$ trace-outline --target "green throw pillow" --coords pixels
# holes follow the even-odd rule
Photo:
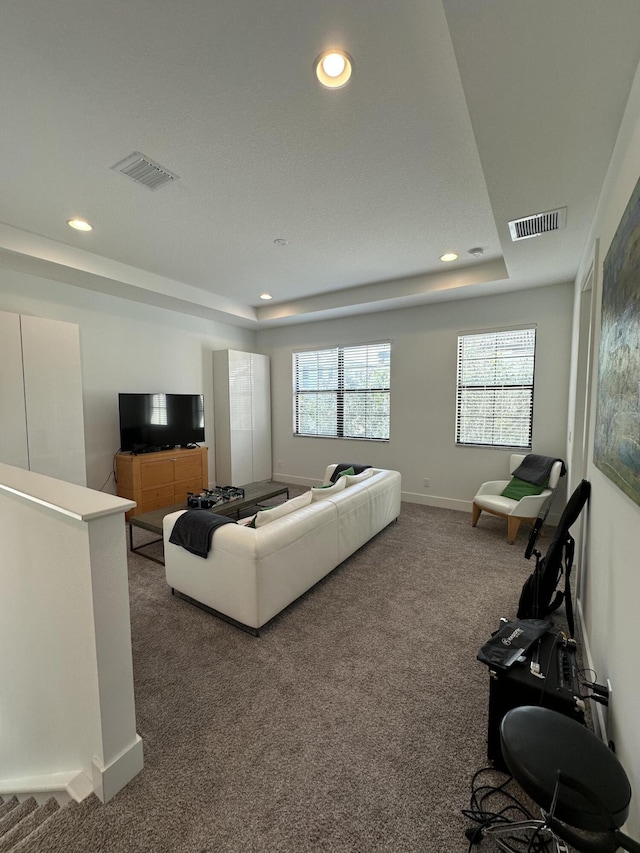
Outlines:
[[[347,476],[351,476],[355,474],[354,468],[352,466],[340,472],[337,477],[336,480],[340,479],[340,477]]]
[[[501,495],[517,501],[526,496],[541,494],[546,487],[547,483],[540,485],[533,484],[519,479],[520,478],[513,477],[508,485],[501,493]]]

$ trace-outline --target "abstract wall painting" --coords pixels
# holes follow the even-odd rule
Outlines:
[[[599,371],[594,456],[595,465],[636,503],[640,505],[640,182],[639,178],[604,261]]]

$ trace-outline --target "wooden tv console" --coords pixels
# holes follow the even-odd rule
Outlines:
[[[164,507],[186,502],[188,492],[199,493],[208,487],[208,447],[200,447],[189,449],[179,449],[137,454],[122,452],[116,454],[115,463],[118,496],[130,499],[138,503],[135,508],[126,513],[127,518]]]

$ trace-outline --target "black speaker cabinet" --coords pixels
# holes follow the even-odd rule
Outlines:
[[[572,717],[584,725],[584,701],[579,698],[579,688],[575,658],[575,646],[563,644],[554,633],[543,634],[537,653],[535,645],[523,663],[517,663],[506,671],[490,671],[490,680],[487,749],[488,760],[498,769],[505,770],[500,743],[500,724],[504,715],[513,708],[525,705],[543,706]],[[544,678],[532,674],[530,665],[534,654]]]

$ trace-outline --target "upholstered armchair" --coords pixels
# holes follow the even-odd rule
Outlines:
[[[482,511],[507,519],[507,538],[511,545],[515,540],[521,523],[524,519],[532,522],[542,514],[557,488],[560,476],[565,473],[564,464],[560,459],[552,464],[547,486],[541,490],[539,494],[530,494],[517,497],[517,488],[512,489],[516,497],[503,496],[502,492],[513,482],[507,479],[486,482],[481,485],[473,500],[472,515],[472,527],[476,526]],[[509,468],[511,475],[519,467],[525,458],[525,454],[511,454]]]

